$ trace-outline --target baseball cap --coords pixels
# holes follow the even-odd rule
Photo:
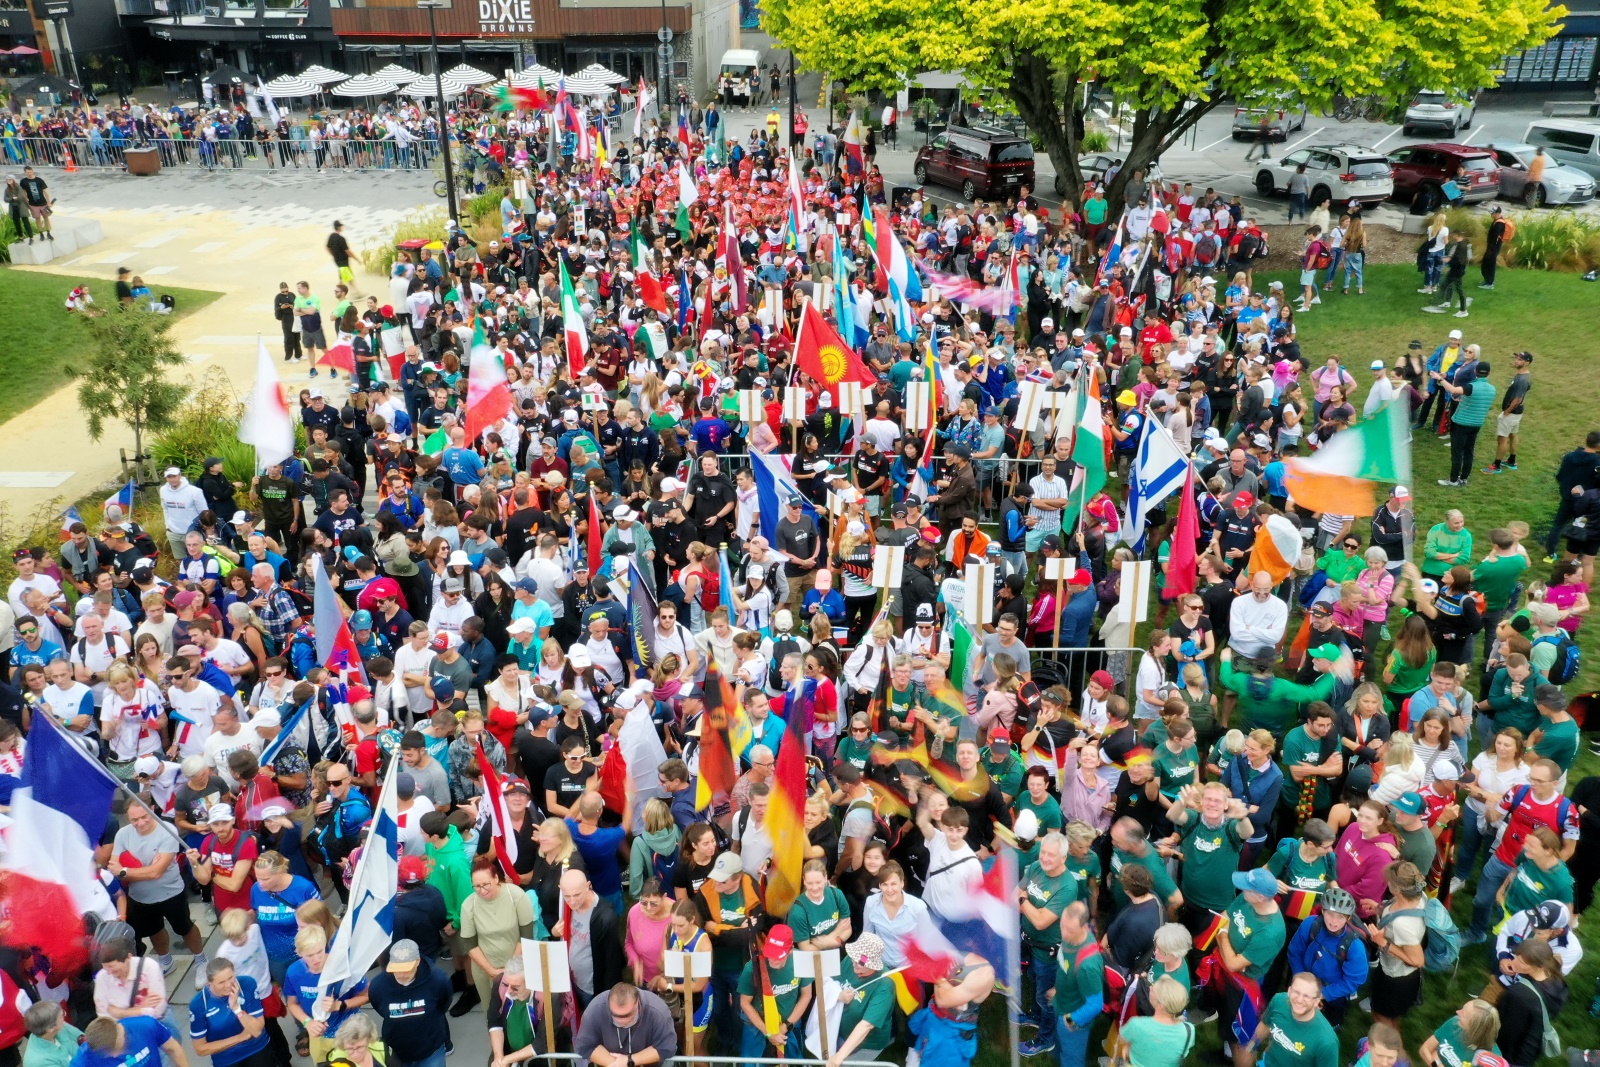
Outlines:
[[[1254,505],[1256,501],[1253,495],[1247,491],[1240,491],[1234,495],[1233,502],[1234,506],[1250,507]]]
[[[1313,659],[1319,659],[1329,661],[1335,661],[1340,657],[1342,650],[1340,646],[1331,642],[1327,642],[1309,650],[1307,655]]]
[[[232,806],[227,804],[217,804],[210,807],[208,814],[208,823],[233,822],[235,817]]]
[[[786,506],[797,507],[803,506],[803,498],[798,494],[791,494],[786,501]]]
[[[576,670],[584,670],[592,666],[592,658],[586,648],[582,646],[569,648],[568,657],[569,664]]]
[[[138,759],[135,764],[135,773],[140,776],[150,777],[160,772],[161,766],[161,760],[156,755],[146,755]]]
[[[261,728],[276,728],[281,726],[281,715],[276,709],[268,708],[259,711],[251,718],[249,723],[252,727]]]
[[[178,476],[182,476],[182,471],[176,466],[165,468],[164,477]],[[322,395],[318,392],[313,391],[310,395],[314,397]]]
[[[519,778],[513,778],[506,781],[502,787],[503,793],[508,794],[515,792],[519,792],[530,797],[532,794],[530,786],[526,781]]]
[[[422,857],[416,856],[406,856],[400,859],[398,866],[398,880],[400,885],[416,885],[425,882],[428,873],[426,861]]]
[[[772,963],[781,963],[789,954],[793,946],[793,931],[788,925],[779,923],[768,931],[762,949],[763,958]]]
[[[1116,684],[1113,676],[1107,670],[1096,670],[1089,679],[1103,688],[1110,689],[1114,689]]]
[[[1397,484],[1391,489],[1390,498],[1409,499],[1411,496],[1411,492],[1407,486]]]
[[[286,804],[281,802],[266,804],[259,813],[259,818],[263,821],[272,818],[285,818],[289,816],[290,810]]]
[[[238,510],[232,516],[230,522],[234,525],[249,523],[251,520],[249,513],[243,510]]]
[[[725,881],[739,875],[743,874],[744,870],[740,855],[730,852],[725,852],[718,856],[709,875],[710,879],[714,882]]]
[[[1011,739],[1009,728],[997,723],[990,730],[990,739],[991,743],[998,742],[1009,744]]]
[[[1448,339],[1453,340],[1460,340],[1463,336],[1462,331],[1458,329],[1452,329],[1448,335]]]
[[[1265,868],[1255,868],[1248,871],[1236,872],[1232,874],[1233,886],[1243,892],[1252,892],[1265,896],[1275,896],[1277,892],[1277,878]]]
[[[1309,614],[1320,617],[1330,617],[1332,614],[1332,606],[1327,602],[1319,602],[1311,607]]]
[[[429,646],[434,652],[442,652],[454,647],[459,640],[454,633],[447,631],[441,631],[430,641]]]
[[[524,616],[512,620],[506,627],[506,633],[513,635],[531,633],[536,629],[532,618]]]
[[[1570,925],[1570,914],[1565,904],[1555,900],[1547,900],[1540,903],[1536,908],[1535,925],[1537,929],[1562,929]]]
[[[1387,365],[1381,360],[1373,360],[1368,368],[1375,371],[1385,369]]]
[[[369,630],[373,628],[373,619],[370,611],[363,609],[353,613],[350,619],[350,626],[352,630]]]
[[[1417,793],[1404,793],[1391,802],[1391,806],[1396,810],[1402,813],[1414,816],[1421,816],[1425,810],[1425,803]]]
[[[415,941],[408,939],[403,939],[393,943],[390,950],[388,963],[385,969],[390,973],[406,973],[416,968],[420,961],[421,956],[419,948]]]
[[[1440,760],[1436,762],[1433,772],[1433,778],[1435,782],[1455,782],[1460,780],[1462,771],[1452,762]]]

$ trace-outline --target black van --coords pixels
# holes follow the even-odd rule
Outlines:
[[[1034,188],[1035,170],[1033,149],[1027,139],[1003,128],[981,125],[970,127],[949,127],[917,152],[913,174],[920,184],[932,183],[960,189],[964,199],[970,201],[980,197],[998,197],[1015,194],[1022,187]]]

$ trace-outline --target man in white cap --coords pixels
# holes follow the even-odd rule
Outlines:
[[[647,526],[638,522],[640,514],[624,503],[618,503],[612,510],[613,526],[605,533],[601,548],[602,557],[608,555],[612,545],[620,543],[633,547],[628,558],[636,562],[638,571],[653,594],[655,547]],[[627,573],[627,562],[620,560],[612,565],[617,569],[612,573]]]
[[[204,494],[199,488],[189,482],[178,467],[167,467],[164,473],[164,482],[159,491],[168,540],[174,558],[181,560],[185,555],[184,536],[208,507]]]
[[[209,831],[198,848],[187,850],[187,855],[195,881],[212,887],[212,903],[218,915],[231,908],[251,909],[251,888],[254,882],[254,862],[261,850],[253,834],[239,832],[235,824],[235,814],[231,804],[220,803],[213,806],[208,815]]]
[[[1372,360],[1369,369],[1374,377],[1366,400],[1363,407],[1363,417],[1369,419],[1388,405],[1395,397],[1395,386],[1389,375],[1387,366],[1383,360]]]
[[[150,802],[154,810],[160,812],[164,818],[174,814],[177,790],[184,780],[180,763],[163,761],[157,753],[140,757],[135,763],[135,775],[141,798]]]

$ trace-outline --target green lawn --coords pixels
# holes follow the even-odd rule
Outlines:
[[[6,329],[0,333],[0,368],[4,369],[6,387],[0,391],[0,424],[22,414],[51,393],[70,383],[62,371],[83,353],[88,339],[76,316],[65,309],[66,296],[78,285],[88,285],[99,307],[109,309],[115,304],[113,282],[109,281],[5,268],[0,274],[0,305],[6,308]],[[151,291],[174,295],[179,316],[188,314],[218,298],[221,293],[157,285]]]

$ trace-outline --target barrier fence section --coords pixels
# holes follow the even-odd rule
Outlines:
[[[716,1065],[761,1065],[765,1067],[826,1067],[829,1060],[806,1058],[774,1058],[770,1057],[754,1058],[734,1056],[696,1055],[684,1055],[680,1053],[672,1058],[673,1065],[695,1064]],[[557,1052],[538,1055],[536,1058],[552,1062],[571,1063],[579,1062],[576,1054],[571,1052]],[[843,1062],[858,1067],[900,1067],[889,1061],[846,1058]]]
[[[394,140],[348,140],[326,139],[316,143],[304,138],[263,142],[234,139],[218,140],[157,139],[141,144],[100,138],[0,137],[0,150],[8,164],[64,169],[69,158],[77,169],[122,169],[126,164],[127,150],[154,148],[164,168],[228,169],[341,171],[416,170],[430,169],[438,155],[437,140],[417,139],[404,143]]]

